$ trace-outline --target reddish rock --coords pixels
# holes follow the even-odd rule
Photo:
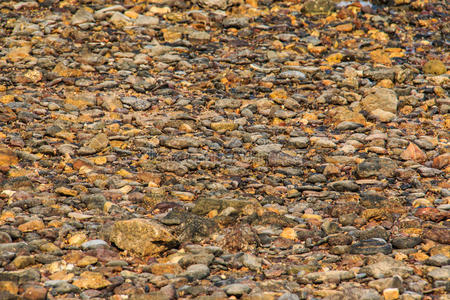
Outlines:
[[[424,207],[426,208],[421,208],[417,209],[414,215],[419,218],[423,220],[430,221],[439,222],[446,219],[450,217],[450,213],[445,211],[442,211],[436,208],[430,207]]]
[[[433,160],[432,167],[434,168],[441,169],[447,167],[450,163],[450,153],[445,153],[434,158]]]
[[[47,289],[41,286],[36,285],[32,285],[32,286],[27,287],[23,295],[23,299],[28,300],[42,300],[46,299],[47,295]]]
[[[431,227],[424,230],[423,237],[425,239],[429,239],[438,242],[442,244],[450,244],[450,229],[446,227],[434,226]]]
[[[418,162],[422,162],[426,161],[427,157],[425,153],[419,147],[413,143],[410,143],[405,151],[403,151],[400,157],[405,160],[412,160]]]

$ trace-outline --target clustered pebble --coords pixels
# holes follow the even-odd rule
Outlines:
[[[231,299],[260,300],[337,299],[394,300],[447,299],[450,291],[450,140],[449,11],[448,2],[439,0],[345,1],[321,0],[63,0],[7,1],[0,1],[0,299],[109,299],[152,300],[191,299],[208,300]]]

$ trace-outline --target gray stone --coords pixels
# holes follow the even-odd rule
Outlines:
[[[366,273],[371,276],[375,278],[380,278],[391,277],[395,275],[398,275],[405,279],[408,275],[413,274],[413,269],[405,264],[404,262],[396,260],[390,257],[378,254],[377,261],[374,263],[361,268],[360,273]]]
[[[283,79],[293,79],[302,80],[306,79],[306,75],[303,73],[299,71],[291,70],[287,70],[289,71],[283,71],[277,76]]]
[[[443,266],[445,267],[437,268],[429,272],[428,273],[427,275],[435,281],[442,280],[449,280],[450,276],[450,266]]]
[[[338,181],[330,183],[328,185],[330,188],[336,191],[342,192],[346,191],[355,192],[359,191],[360,188],[358,184],[351,180],[341,180],[343,181]]]
[[[239,297],[243,295],[243,294],[247,294],[252,290],[248,285],[244,284],[235,283],[227,286],[224,289],[225,293],[229,296],[235,296]]]
[[[442,254],[438,254],[431,256],[425,260],[425,264],[432,266],[442,267],[443,266],[450,265],[450,258]]]
[[[242,28],[247,27],[249,24],[249,18],[247,17],[228,17],[223,20],[223,26],[227,28],[229,27]]]
[[[134,110],[138,111],[142,111],[146,110],[151,107],[151,103],[149,101],[137,98],[138,97],[123,97],[120,99],[123,104],[125,104],[130,105]]]
[[[80,8],[73,16],[71,20],[71,24],[74,25],[80,25],[84,23],[86,23],[95,22],[94,15],[86,9],[84,8]]]
[[[301,149],[303,148],[307,148],[309,144],[309,138],[307,137],[293,137],[295,138],[290,138],[288,141],[288,145],[292,147]]]
[[[201,264],[193,264],[195,265],[190,265],[182,275],[186,277],[191,281],[203,279],[209,276],[210,272],[210,270],[207,265]]]
[[[82,249],[87,250],[101,248],[105,248],[109,247],[108,243],[106,241],[99,239],[94,239],[96,240],[92,240],[82,243],[84,244],[81,244]]]
[[[382,175],[388,177],[392,177],[394,174],[398,167],[397,163],[391,159],[387,158],[373,157],[374,158],[369,158],[357,165],[357,173],[360,178],[365,178]]]

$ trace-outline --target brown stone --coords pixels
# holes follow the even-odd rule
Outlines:
[[[402,152],[401,157],[402,159],[407,160],[412,160],[418,162],[424,162],[427,158],[426,154],[416,145],[414,143],[410,143],[408,147]]]
[[[432,167],[434,168],[441,169],[447,167],[449,164],[450,166],[450,153],[445,153],[434,158],[433,160]]]
[[[41,230],[45,228],[45,226],[42,220],[38,219],[34,220],[32,220],[18,226],[18,229],[23,232],[29,232],[37,230]]]
[[[22,295],[24,300],[45,300],[47,297],[47,289],[41,286],[35,285],[33,285],[26,288],[24,294]]]
[[[116,222],[113,227],[110,238],[112,242],[116,244],[120,248],[144,256],[157,254],[167,249],[169,245],[175,243],[175,237],[162,225],[153,220],[141,219],[131,219],[133,220],[120,221]]]
[[[73,285],[74,285],[82,289],[100,289],[106,287],[112,283],[110,282],[104,278],[104,277],[101,273],[95,272],[86,271],[81,274],[79,279],[75,280],[74,279]]]

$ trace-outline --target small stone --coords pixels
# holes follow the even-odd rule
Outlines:
[[[238,124],[231,122],[215,122],[211,123],[211,129],[215,130],[216,131],[228,131],[235,130],[238,126]]]
[[[93,240],[87,241],[81,244],[81,248],[84,250],[88,250],[102,248],[108,248],[109,246],[107,242],[103,240],[97,239]]]
[[[210,272],[210,270],[207,265],[201,264],[193,264],[195,265],[190,265],[182,275],[186,277],[191,281],[203,279],[209,276]]]
[[[82,268],[91,265],[95,264],[99,261],[98,260],[96,257],[90,256],[89,255],[84,257],[77,262],[77,266]]]
[[[442,254],[437,254],[429,257],[424,263],[428,265],[440,267],[448,265],[450,265],[450,257],[448,257]]]
[[[285,79],[293,79],[302,80],[306,79],[306,75],[300,71],[288,70],[289,71],[284,71],[279,74],[278,77]]]
[[[19,290],[17,284],[11,281],[0,281],[0,293],[3,292],[7,292],[12,295],[17,295]]]
[[[182,269],[179,264],[175,263],[157,263],[150,265],[150,269],[151,273],[156,275],[173,274],[177,275],[178,274],[182,273]]]
[[[383,291],[383,295],[385,300],[394,300],[399,298],[400,294],[399,289],[397,288],[388,288],[384,290]]]
[[[425,74],[438,75],[439,75],[443,74],[447,72],[447,69],[445,65],[442,61],[438,60],[430,60],[423,66],[423,70]]]
[[[78,192],[75,190],[70,189],[65,187],[57,187],[59,188],[55,189],[55,192],[62,195],[74,197],[78,195]]]
[[[12,263],[16,268],[17,269],[22,269],[35,264],[35,260],[33,256],[17,256],[12,262]]]
[[[108,146],[109,144],[109,140],[106,134],[102,133],[101,133],[99,134],[98,134],[93,138],[92,139],[88,145],[88,146],[98,152],[102,150]]]
[[[416,145],[414,143],[410,143],[407,148],[406,150],[401,153],[401,158],[405,160],[412,160],[418,162],[424,162],[427,158],[426,154]]]
[[[29,232],[34,231],[41,230],[45,228],[45,225],[42,220],[38,219],[34,219],[36,220],[32,220],[18,226],[18,229],[23,232]]]
[[[91,12],[84,8],[80,8],[73,16],[71,20],[71,25],[79,25],[85,23],[95,22],[95,20],[93,15]]]
[[[3,168],[8,168],[11,166],[17,165],[19,161],[17,156],[12,150],[5,148],[1,147],[0,150],[0,167]]]
[[[294,240],[297,238],[297,235],[294,229],[292,228],[287,227],[286,229],[285,227],[280,235],[281,237]]]
[[[442,169],[450,165],[450,153],[445,153],[434,158],[433,160],[432,167],[438,169]]]
[[[394,248],[401,249],[406,249],[413,248],[418,245],[422,242],[422,239],[419,237],[413,237],[405,236],[403,237],[399,237],[393,238],[391,242]]]
[[[86,271],[86,272],[81,273],[80,278],[76,280],[74,280],[73,285],[81,289],[100,289],[108,286],[112,283],[107,280],[104,277],[101,273],[95,272]]]
[[[370,112],[370,116],[377,120],[381,122],[391,122],[396,116],[394,113],[390,112],[378,108]]]
[[[251,289],[248,285],[244,284],[235,283],[227,286],[224,289],[225,293],[229,296],[233,296],[240,297],[244,294],[248,294],[251,290]]]
[[[37,285],[31,285],[26,288],[22,296],[23,296],[23,299],[28,300],[43,300],[47,299],[47,289],[44,287]]]
[[[446,281],[450,278],[450,267],[445,266],[445,267],[438,268],[434,269],[427,274],[429,277],[433,279],[433,281],[443,280],[447,280]]]
[[[395,114],[397,110],[398,101],[396,93],[392,90],[384,88],[373,88],[368,96],[362,99],[361,104],[362,108],[370,113],[378,109],[379,109]]]
[[[162,225],[153,220],[141,219],[130,219],[132,220],[119,221],[114,224],[110,236],[111,242],[115,243],[119,248],[133,252],[143,256],[157,254],[171,246],[176,244],[175,237]]]
[[[388,243],[384,240],[379,238],[371,238],[373,239],[363,240],[365,241],[358,242],[352,245],[350,249],[350,253],[355,254],[360,254],[371,255],[379,253],[388,254],[392,253],[392,245]]]

